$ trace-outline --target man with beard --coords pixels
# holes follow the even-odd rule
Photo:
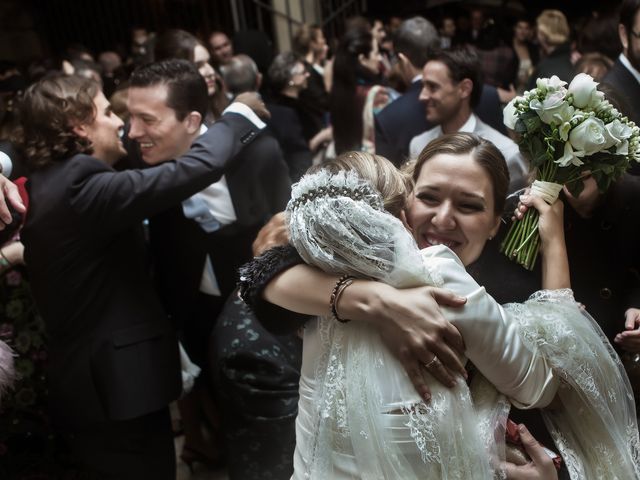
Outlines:
[[[46,325],[49,342],[48,380],[51,418],[68,443],[73,467],[81,471],[80,477],[107,479],[175,479],[175,456],[168,406],[182,391],[177,339],[148,275],[143,238],[140,229],[142,220],[182,201],[219,179],[242,147],[253,140],[260,128],[246,118],[253,115],[249,107],[267,114],[255,93],[239,98],[232,110],[245,113],[227,113],[179,159],[150,169],[116,172],[111,166],[126,153],[119,137],[123,125],[96,84],[82,78],[56,76],[41,80],[26,91],[22,108],[24,146],[32,172],[29,182],[30,205],[22,235],[33,294]],[[162,62],[163,69],[180,71],[196,69],[187,61]],[[191,126],[197,119],[187,114],[182,122]],[[207,89],[200,76],[200,89]]]
[[[618,33],[623,49],[609,73],[604,77],[604,83],[610,84],[624,100],[623,104],[628,106],[628,115],[636,124],[640,124],[640,0],[625,0],[621,6]]]

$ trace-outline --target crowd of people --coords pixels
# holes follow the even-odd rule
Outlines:
[[[59,56],[25,66],[0,61],[0,297],[0,477],[175,479],[174,436],[185,436],[179,457],[192,470],[225,468],[230,480],[275,479],[473,478],[548,479],[640,478],[640,449],[634,396],[640,393],[640,254],[637,247],[640,186],[635,166],[602,192],[588,173],[579,195],[566,190],[552,206],[525,190],[532,180],[530,159],[520,151],[517,134],[503,124],[503,107],[546,76],[569,82],[579,73],[591,74],[612,105],[634,122],[640,121],[640,0],[623,0],[616,11],[570,22],[559,9],[506,19],[479,7],[454,15],[348,19],[339,38],[326,38],[320,25],[300,24],[292,34],[290,51],[266,52],[270,40],[260,32],[214,33],[202,38],[178,28],[155,32],[133,29],[130,54],[71,46]],[[530,272],[499,253],[507,221],[529,209],[540,212],[541,259]]]

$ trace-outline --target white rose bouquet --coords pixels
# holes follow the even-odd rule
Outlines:
[[[600,191],[605,191],[611,183],[625,172],[631,161],[640,161],[640,131],[638,127],[609,103],[597,88],[597,83],[587,74],[579,73],[568,86],[556,76],[538,79],[535,88],[512,100],[504,109],[504,124],[519,134],[519,146],[524,155],[528,156],[536,177],[531,187],[533,193],[541,196],[549,203],[554,203],[564,185],[574,195],[578,195],[584,187],[583,178],[589,172],[596,181]],[[529,270],[534,266],[540,243],[538,232],[538,212],[530,208],[522,220],[514,223],[501,246],[501,251]]]

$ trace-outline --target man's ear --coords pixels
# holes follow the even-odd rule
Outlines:
[[[472,91],[474,87],[473,82],[471,79],[465,78],[459,82],[458,87],[461,99],[462,98],[469,98],[471,95]]]
[[[193,134],[199,131],[202,123],[202,116],[199,112],[193,111],[186,116],[184,120],[188,134]]]
[[[263,77],[263,76],[259,71],[256,78],[256,84],[255,91],[259,91],[262,85]]]
[[[623,24],[619,24],[618,27],[618,32],[619,38],[624,50],[628,50],[629,45],[628,38],[628,37],[625,26]]]
[[[84,138],[88,138],[89,136],[88,132],[87,125],[80,123],[72,127],[73,134],[74,133],[79,137]]]

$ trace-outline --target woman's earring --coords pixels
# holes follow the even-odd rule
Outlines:
[[[288,84],[290,86],[294,86],[294,82],[293,81],[289,81]]]
[[[490,235],[488,238],[488,239],[490,242],[493,238],[494,237]]]

